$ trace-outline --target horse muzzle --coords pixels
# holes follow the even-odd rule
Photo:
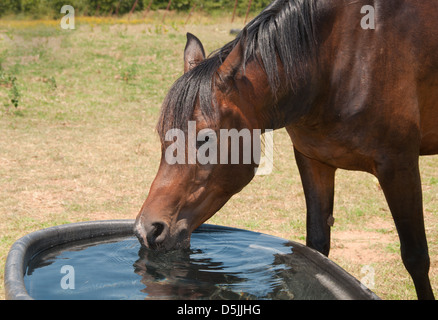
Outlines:
[[[190,247],[190,235],[187,229],[181,225],[177,225],[173,231],[167,222],[159,220],[150,221],[140,216],[136,220],[134,227],[134,232],[142,246],[154,250],[163,250],[184,249]]]

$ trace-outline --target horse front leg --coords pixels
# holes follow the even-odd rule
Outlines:
[[[377,176],[388,203],[391,212],[399,235],[402,259],[405,266],[412,278],[416,289],[417,295],[419,299],[434,299],[434,297],[428,275],[430,262],[424,224],[423,213],[421,181],[418,162],[418,156],[405,156],[393,159],[387,158],[384,162],[377,166]]]
[[[298,150],[294,149],[296,160],[300,174],[306,200],[307,214],[307,220],[306,224],[307,232],[306,245],[328,256],[330,249],[330,229],[334,222],[333,217],[334,187],[336,168],[327,165],[321,162],[309,158],[300,153]]]

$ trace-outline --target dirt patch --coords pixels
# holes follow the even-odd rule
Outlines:
[[[398,242],[398,237],[393,224],[389,221],[381,219],[375,219],[372,223],[368,223],[362,230],[333,231],[332,234],[330,257],[335,259],[338,257],[347,260],[354,264],[364,265],[386,261],[392,258],[398,257],[397,253],[387,249],[392,248],[396,246]]]
[[[380,247],[385,242],[389,244],[391,241],[384,235],[372,232],[354,231],[356,232],[346,231],[340,231],[333,236],[330,254],[330,257],[336,259],[338,256],[350,261],[355,264],[363,265],[386,260],[387,256],[383,254],[379,254],[382,250],[374,245],[378,243]]]

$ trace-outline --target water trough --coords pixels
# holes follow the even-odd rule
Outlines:
[[[376,295],[343,269],[321,254],[301,244],[261,233],[221,226],[204,224],[192,234],[191,249],[169,252],[151,251],[140,246],[132,231],[134,220],[108,220],[76,223],[57,226],[33,232],[16,241],[10,249],[5,266],[5,282],[6,298],[14,300],[21,299],[118,299],[238,299],[361,300],[379,299]]]

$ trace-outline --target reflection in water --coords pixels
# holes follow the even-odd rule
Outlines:
[[[232,272],[226,271],[227,267],[223,262],[216,262],[209,258],[203,257],[204,253],[200,250],[187,250],[170,253],[156,253],[142,247],[139,252],[140,259],[134,263],[135,272],[143,277],[141,281],[145,286],[142,292],[147,293],[147,298],[152,299],[252,299],[264,298],[266,299],[283,298],[289,299],[294,298],[292,294],[284,291],[280,279],[280,272],[285,271],[273,266],[267,266],[264,271],[270,273],[271,281],[268,283],[258,284],[258,290],[247,285],[256,275],[264,272],[253,270],[253,273]],[[261,290],[268,293],[264,296],[256,295]]]
[[[143,248],[139,250],[139,258],[134,265],[136,273],[142,276],[142,282],[146,287],[141,291],[147,293],[147,298],[156,299],[290,299],[294,296],[288,289],[281,276],[285,272],[293,273],[292,268],[282,263],[275,263],[275,257],[291,253],[291,248],[286,246],[285,240],[265,236],[255,233],[242,232],[236,235],[236,231],[224,230],[220,232],[209,230],[209,232],[199,233],[194,233],[192,239],[192,249],[176,251],[166,253],[153,251]]]
[[[30,295],[37,299],[295,299],[329,299],[333,298],[330,292],[316,281],[315,275],[319,270],[285,240],[257,233],[234,229],[203,227],[192,235],[191,249],[166,252],[151,251],[140,246],[136,238],[132,237],[88,243],[75,243],[47,250],[33,258],[29,265],[25,279],[26,287]],[[73,266],[75,273],[75,290],[63,290],[60,286],[60,268],[67,264]]]
[[[245,281],[236,274],[229,273],[222,271],[223,263],[215,262],[205,258],[196,259],[196,254],[201,252],[195,252],[187,250],[170,253],[162,253],[152,252],[142,247],[139,252],[140,259],[134,263],[135,273],[142,276],[141,282],[146,286],[141,292],[147,293],[147,298],[154,299],[248,299],[257,297],[247,293],[237,293],[228,287],[233,284]]]

